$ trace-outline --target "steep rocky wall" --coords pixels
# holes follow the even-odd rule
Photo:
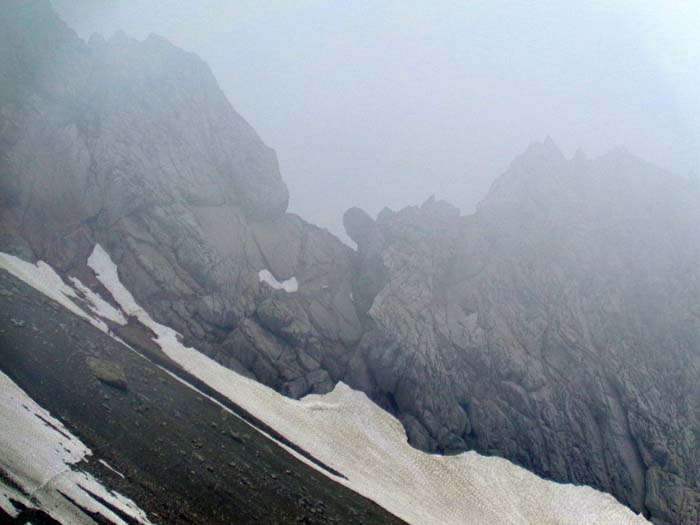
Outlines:
[[[700,371],[700,186],[696,181],[673,176],[621,151],[590,161],[579,156],[567,161],[551,141],[531,146],[494,185],[474,216],[463,217],[447,203],[430,200],[420,207],[381,212],[375,223],[356,209],[345,215],[349,233],[355,237],[365,269],[381,260],[388,276],[368,310],[368,327],[352,359],[348,381],[400,416],[414,445],[427,450],[448,453],[470,448],[508,458],[552,479],[588,484],[609,491],[635,510],[647,512],[659,523],[694,523],[699,519]]]
[[[229,104],[205,63],[154,35],[141,42],[117,34],[107,40],[95,35],[85,44],[51,12],[48,2],[12,0],[0,20],[2,80],[15,79],[2,94],[0,112],[3,147],[1,159],[0,192],[3,196],[0,241],[3,250],[46,260],[66,273],[86,274],[85,262],[96,241],[107,247],[123,271],[125,282],[156,315],[222,362],[295,397],[330,390],[343,373],[343,357],[361,335],[361,327],[351,299],[351,278],[355,254],[330,234],[287,212],[288,192],[280,176],[276,156]],[[295,294],[276,290],[260,282],[259,272],[265,270],[281,281],[294,276],[300,289]]]

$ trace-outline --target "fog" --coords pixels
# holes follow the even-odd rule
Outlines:
[[[568,157],[580,147],[591,157],[620,146],[678,174],[698,170],[700,160],[700,6],[695,2],[592,2],[575,6],[573,2],[319,1],[184,1],[160,0],[100,1],[52,0],[63,19],[84,38],[95,32],[108,36],[120,29],[139,40],[153,32],[202,57],[210,66],[232,104],[278,154],[282,175],[291,191],[290,210],[341,235],[342,211],[356,204],[375,214],[385,205],[394,208],[420,203],[433,193],[470,212],[493,180],[531,142],[551,135]]]

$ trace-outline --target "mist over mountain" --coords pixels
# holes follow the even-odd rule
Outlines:
[[[552,138],[533,143],[513,161],[470,215],[434,196],[419,205],[371,214],[358,207],[336,210],[357,249],[288,210],[289,194],[274,153],[231,105],[203,60],[155,35],[139,41],[122,33],[83,41],[42,1],[10,0],[0,20],[0,218],[4,312],[0,363],[9,400],[24,396],[62,421],[51,427],[81,451],[81,439],[126,469],[130,482],[108,475],[131,500],[75,499],[85,487],[35,501],[14,468],[23,462],[0,455],[3,512],[17,524],[39,519],[22,512],[49,513],[59,507],[89,524],[111,512],[110,522],[145,523],[139,504],[154,523],[290,522],[367,522],[458,523],[466,516],[494,523],[575,523],[573,515],[588,515],[590,523],[695,524],[700,518],[700,231],[700,181],[674,174],[619,148],[596,158],[564,155]],[[572,492],[533,476],[522,483],[532,491],[533,511],[512,493],[520,474],[514,463],[547,480],[591,487],[615,497],[581,490]],[[507,491],[483,494],[481,485],[460,485],[471,471],[480,480],[493,467]],[[411,493],[386,472],[373,472],[369,450],[412,478]],[[461,500],[454,513],[434,517],[448,505],[430,494],[435,478],[446,484],[433,490]],[[385,444],[404,435],[389,414],[401,422],[412,452]],[[343,444],[344,423],[361,437]],[[106,470],[74,461],[101,480]],[[405,511],[405,501],[419,494],[417,510]],[[466,450],[504,459],[477,459]]]
[[[252,123],[265,142],[276,150],[291,197],[290,210],[346,240],[339,211],[358,205],[374,216],[385,206],[394,210],[421,203],[432,193],[471,214],[493,181],[532,140],[551,135],[567,157],[581,147],[594,158],[620,146],[680,175],[700,171],[700,72],[696,66],[700,56],[700,8],[693,0],[678,0],[671,9],[664,0],[588,2],[488,2],[361,0],[349,3],[312,0],[225,1],[132,0],[126,3],[95,0],[52,0],[59,15],[86,40],[94,31],[107,37],[120,30],[140,40],[156,33],[188,50],[196,51],[211,67],[232,105]]]

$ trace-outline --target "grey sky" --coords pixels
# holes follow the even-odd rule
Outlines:
[[[509,1],[321,1],[129,0],[52,0],[60,15],[84,38],[97,31],[108,36],[119,28],[139,39],[156,32],[207,61],[233,105],[278,153],[282,174],[291,191],[291,210],[340,234],[342,211],[355,204],[374,214],[385,205],[393,208],[420,203],[432,193],[470,212],[491,183],[530,142],[551,135],[568,156],[581,146],[591,157],[621,146],[663,167],[682,174],[700,168],[700,3],[695,1],[535,2]]]

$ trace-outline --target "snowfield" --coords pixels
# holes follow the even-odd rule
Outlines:
[[[88,494],[87,491],[101,498],[142,524],[147,525],[151,524],[142,510],[129,499],[104,487],[89,474],[76,469],[72,466],[92,455],[91,451],[48,412],[38,405],[6,375],[0,371],[0,467],[16,485],[22,488],[31,498],[0,480],[0,506],[7,513],[13,516],[19,514],[9,499],[18,501],[30,508],[38,507],[62,523],[94,525],[94,521],[57,492],[61,492],[88,510],[99,513],[117,525],[128,525],[121,518]]]
[[[42,292],[57,300],[73,311],[98,322],[90,312],[113,319],[119,315],[133,315],[156,334],[156,342],[169,357],[183,368],[260,419],[310,454],[343,474],[347,479],[334,476],[290,450],[296,456],[329,477],[376,502],[390,512],[412,524],[547,525],[637,525],[650,523],[618,502],[611,496],[588,487],[560,484],[545,480],[503,459],[483,456],[473,452],[452,456],[430,455],[410,447],[401,423],[363,395],[340,382],[330,394],[308,396],[300,401],[289,399],[262,385],[220,365],[199,352],[180,343],[176,332],[152,319],[120,281],[117,268],[104,250],[97,244],[87,263],[119,306],[122,312],[107,312],[99,300],[80,289],[89,311],[81,310],[74,299],[77,294],[43,263],[31,265],[9,255],[0,255],[0,265]],[[267,280],[260,271],[260,280]]]
[[[75,289],[65,283],[52,267],[42,261],[32,264],[11,255],[0,253],[0,266],[26,283],[54,300],[75,314],[88,320],[95,326],[105,332],[108,330],[106,324],[95,316],[87,313],[78,304],[80,299]],[[99,306],[93,304],[88,307],[91,311],[98,313]],[[80,288],[85,288],[79,280],[74,278],[74,284],[80,283]],[[90,297],[97,296],[93,293]]]
[[[277,280],[273,274],[268,269],[262,269],[258,273],[259,282],[263,282],[267,284],[275,290],[283,290],[288,293],[292,293],[298,291],[298,283],[295,276],[281,282]]]

